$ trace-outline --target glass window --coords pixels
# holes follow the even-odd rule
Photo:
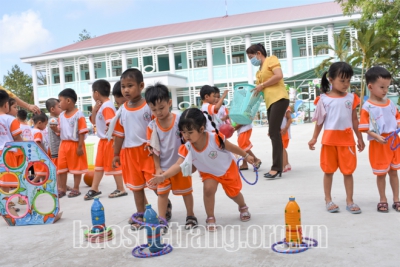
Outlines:
[[[232,64],[236,64],[245,62],[244,59],[244,55],[242,54],[238,55],[232,55]]]

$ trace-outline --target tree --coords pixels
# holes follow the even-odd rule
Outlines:
[[[38,85],[45,85],[47,84],[46,73],[45,71],[37,71],[37,77]]]
[[[319,76],[325,71],[323,70],[329,69],[329,67],[334,59],[337,58],[341,61],[345,62],[349,62],[350,44],[351,46],[350,40],[347,35],[348,34],[345,29],[342,29],[340,33],[338,34],[334,34],[334,47],[328,44],[324,44],[316,46],[315,50],[315,54],[318,54],[318,52],[325,49],[330,50],[334,52],[335,57],[330,57],[324,60],[316,67],[315,72],[317,76]]]
[[[22,100],[30,104],[34,104],[32,79],[30,75],[26,74],[20,69],[18,65],[13,65],[11,71],[7,71],[7,75],[3,76],[4,87],[8,89],[16,95]]]
[[[79,37],[77,41],[73,41],[75,42],[79,42],[84,41],[95,37],[97,36],[91,36],[91,33],[87,32],[86,28],[85,30],[84,28],[81,33],[80,32]]]
[[[377,32],[374,28],[367,24],[363,23],[359,23],[358,25],[357,37],[353,38],[353,40],[357,46],[357,50],[349,57],[352,66],[357,66],[361,64],[362,73],[361,74],[361,93],[360,91],[361,107],[363,101],[365,88],[364,79],[364,71],[368,69],[374,65],[383,65],[391,63],[391,59],[383,56],[388,54],[384,52],[387,48],[389,39],[387,35],[382,33]]]

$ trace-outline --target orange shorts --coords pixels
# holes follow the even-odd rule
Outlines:
[[[221,184],[225,192],[229,197],[233,197],[237,196],[240,192],[242,188],[242,184],[238,168],[235,161],[233,159],[232,162],[229,168],[224,175],[220,176],[215,176],[211,174],[202,172],[200,172],[200,176],[202,177],[203,182],[208,179],[213,179],[217,181],[217,182]]]
[[[287,131],[285,135],[282,135],[282,140],[283,146],[286,150],[288,148],[289,140],[289,132]]]
[[[48,167],[47,167],[42,163],[34,163],[33,168],[34,166],[34,171],[35,175],[43,176],[47,176],[49,173]]]
[[[320,166],[324,173],[333,173],[339,168],[342,174],[347,175],[351,175],[355,171],[357,164],[357,159],[355,146],[338,146],[322,145],[320,157]]]
[[[14,152],[16,160],[16,162],[17,166],[21,166],[24,162],[24,157],[25,157],[22,152],[21,150],[16,151],[18,152]]]
[[[58,168],[58,158],[51,158],[51,160],[54,164],[57,170]]]
[[[145,151],[146,143],[138,147],[124,148],[123,155],[120,155],[123,177],[125,184],[130,190],[136,191],[143,190],[147,186],[154,191],[158,187],[153,187],[149,186],[147,182],[152,179],[155,172],[154,162],[152,156],[149,156],[149,153],[147,149]]]
[[[14,173],[12,170],[9,172],[2,173],[2,176],[0,176],[0,187],[13,187],[11,188],[18,187],[19,182],[18,178]],[[16,153],[12,151],[8,151],[5,156],[5,160],[8,166],[16,168],[15,167],[17,166]],[[0,150],[0,155],[3,156],[2,154],[2,150]]]
[[[251,135],[252,133],[252,129],[250,129],[244,132],[239,134],[238,139],[238,146],[245,151],[246,151],[250,150],[253,146],[250,140]]]
[[[185,177],[183,177],[182,172],[179,172],[178,174],[165,180],[162,184],[158,185],[157,189],[157,193],[160,194],[165,194],[169,192],[171,190],[174,195],[182,195],[182,196],[191,194],[193,192],[192,185],[192,180],[191,176]]]
[[[370,164],[375,175],[383,175],[387,174],[390,169],[395,170],[400,170],[400,149],[395,149],[397,150],[392,151],[390,147],[391,143],[391,139],[387,144],[381,144],[375,140],[371,140],[369,147],[369,156]],[[394,145],[395,147],[399,142],[399,138],[396,138]]]
[[[113,147],[114,141],[112,140],[108,141],[107,139],[100,139],[99,143],[98,143],[96,159],[95,164],[95,171],[104,171],[105,175],[121,175],[122,173],[122,169],[123,168],[119,167],[115,169],[112,168],[112,164],[114,152],[114,148]]]
[[[60,145],[58,157],[58,169],[57,174],[65,173],[68,172],[72,174],[83,174],[88,172],[87,156],[86,152],[86,148],[87,147],[83,146],[83,155],[79,156],[77,154],[78,142],[74,141],[66,140],[62,140]]]

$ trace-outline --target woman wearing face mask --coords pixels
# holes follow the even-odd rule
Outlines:
[[[283,166],[283,147],[281,135],[281,127],[282,121],[289,104],[289,99],[288,94],[284,85],[283,76],[279,59],[273,55],[268,57],[264,46],[261,43],[249,46],[246,51],[248,58],[254,66],[259,66],[259,69],[256,74],[256,86],[253,90],[254,95],[258,95],[262,91],[267,110],[267,117],[269,125],[268,131],[272,144],[273,163],[270,171],[264,174],[264,178],[276,178],[277,176],[281,177]]]

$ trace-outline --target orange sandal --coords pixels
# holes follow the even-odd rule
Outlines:
[[[240,219],[242,222],[246,222],[250,220],[251,216],[251,215],[248,210],[248,208],[246,205],[240,208],[239,209],[240,215]],[[243,211],[241,210],[247,210],[245,211],[241,212]]]
[[[215,217],[208,217],[206,220],[206,229],[211,232],[217,231],[216,230]],[[209,222],[209,220],[214,220],[214,222]]]

